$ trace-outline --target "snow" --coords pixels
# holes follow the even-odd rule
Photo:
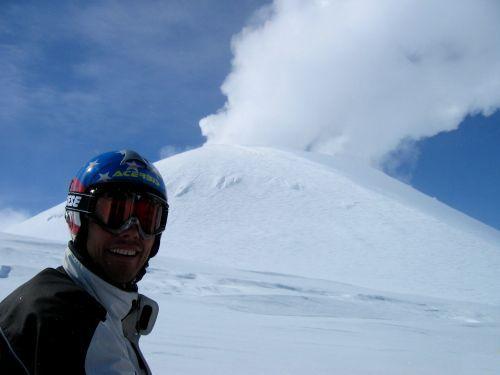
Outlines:
[[[498,232],[379,172],[355,162],[322,155],[264,148],[214,145],[176,155],[155,163],[167,182],[171,213],[160,251],[141,285],[141,291],[159,302],[161,311],[153,334],[142,339],[142,345],[155,373],[206,374],[325,374],[338,373],[361,374],[495,374],[500,366],[500,236]],[[15,234],[0,234],[0,299],[45,266],[59,266],[68,236],[61,204],[14,227]]]

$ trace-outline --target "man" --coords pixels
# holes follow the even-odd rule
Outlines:
[[[158,307],[155,302],[137,292],[137,284],[145,274],[149,259],[157,253],[168,214],[166,189],[161,176],[154,166],[135,152],[127,150],[102,154],[88,162],[71,182],[66,207],[66,218],[72,237],[65,255],[63,266],[56,269],[48,268],[17,289],[0,303],[0,374],[151,374],[138,345],[140,334],[149,334],[156,319]]]

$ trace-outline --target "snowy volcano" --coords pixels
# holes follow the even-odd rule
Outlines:
[[[314,154],[288,152],[266,148],[254,148],[231,146],[208,146],[162,160],[156,164],[167,183],[171,211],[160,254],[183,259],[245,269],[285,273],[338,281],[398,292],[405,292],[471,301],[500,303],[498,283],[500,266],[500,233],[424,195],[376,170],[356,164],[352,161]],[[68,235],[61,204],[13,228],[13,233],[53,240],[67,241]]]
[[[176,155],[155,163],[167,183],[171,211],[159,255],[153,260],[143,288],[164,306],[156,336],[143,339],[159,372],[197,373],[208,368],[210,373],[385,373],[474,373],[480,361],[484,373],[492,373],[498,362],[500,322],[500,233],[375,170],[353,161],[322,155],[265,148],[213,145]],[[0,238],[0,260],[5,277],[0,279],[2,297],[37,270],[37,266],[54,265],[68,238],[62,203],[13,228],[12,233],[39,239],[6,235]],[[369,359],[371,363],[359,363],[359,356]],[[44,250],[37,259],[37,246]],[[468,339],[456,345],[457,338]]]

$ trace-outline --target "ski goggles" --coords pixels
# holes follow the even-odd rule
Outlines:
[[[71,193],[68,197],[66,208],[72,210],[88,213],[92,220],[96,222],[112,233],[118,234],[128,229],[133,225],[138,225],[140,234],[144,237],[148,238],[161,233],[165,229],[168,215],[168,210],[169,206],[165,200],[153,194],[146,192],[139,192],[116,189],[111,189],[101,190],[97,188],[90,191],[90,194]],[[75,201],[78,207],[71,207],[71,204],[75,205]]]

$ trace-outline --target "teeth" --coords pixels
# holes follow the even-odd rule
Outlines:
[[[128,256],[135,256],[137,253],[138,252],[134,250],[120,249],[110,249],[111,252],[117,254]]]

